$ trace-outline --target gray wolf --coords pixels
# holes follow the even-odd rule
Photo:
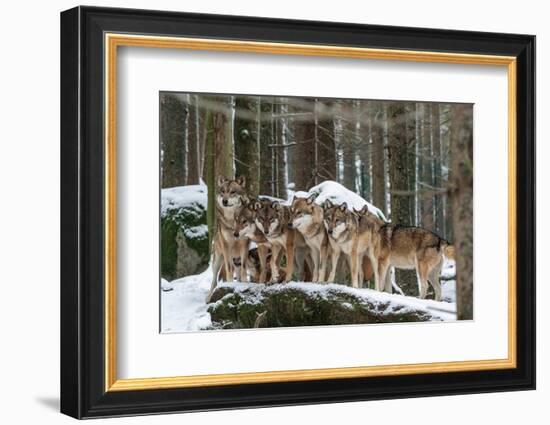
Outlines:
[[[403,269],[416,269],[420,298],[425,298],[427,294],[428,282],[433,287],[436,300],[441,300],[440,274],[445,259],[454,260],[455,254],[453,245],[432,232],[422,228],[396,225],[386,223],[370,212],[365,206],[359,213],[366,226],[371,228],[372,238],[368,254],[373,264],[376,290],[382,291],[384,285],[387,291],[391,286],[388,270],[392,267]]]
[[[268,240],[271,246],[271,259],[270,263],[271,273],[271,282],[279,282],[279,263],[282,256],[284,255],[286,259],[286,267],[284,281],[287,282],[291,280],[293,275],[295,264],[296,264],[298,275],[302,277],[304,270],[304,262],[307,261],[307,247],[302,235],[290,226],[291,218],[289,207],[273,201],[266,200],[264,201],[259,201],[255,203],[256,217],[256,224]]]
[[[307,245],[310,249],[310,254],[312,261],[312,282],[323,282],[325,279],[326,266],[328,255],[329,244],[323,218],[323,208],[314,202],[316,195],[314,194],[306,198],[294,198],[290,208],[290,225],[302,235]]]
[[[223,264],[224,270],[224,276],[226,280],[232,280],[234,273],[234,258],[237,258],[241,265],[246,264],[246,259],[248,255],[249,239],[238,239],[234,237],[235,225],[235,217],[244,207],[248,201],[248,197],[246,191],[246,180],[244,176],[234,180],[219,176],[217,183],[217,192],[215,206],[216,225],[212,245],[212,269],[213,275],[210,293],[206,299],[209,300],[217,284],[218,277]],[[240,280],[246,282],[247,280],[246,267],[240,266]]]

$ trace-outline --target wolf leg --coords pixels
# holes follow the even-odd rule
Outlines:
[[[279,273],[278,269],[279,265],[279,255],[281,250],[280,246],[274,244],[273,246],[272,244],[272,253],[270,262],[271,276],[271,283],[277,283],[279,279]]]
[[[319,280],[319,260],[320,254],[319,250],[316,249],[316,247],[312,247],[311,252],[313,262],[313,266],[312,275],[313,273],[312,280],[314,282],[318,282]]]
[[[358,277],[359,279],[358,266],[358,260],[357,256],[352,254],[349,258],[349,265],[351,276],[351,281],[352,287],[357,288],[359,288],[359,282]]]
[[[324,241],[327,242],[321,246],[320,255],[320,265],[319,278],[319,282],[326,282],[326,277],[327,269],[326,271],[327,264],[329,247],[328,246],[328,241]]]
[[[388,268],[388,273],[387,271],[386,276],[384,284],[384,291],[391,294],[392,292],[393,294],[392,281],[392,274],[390,270]]]
[[[375,288],[376,290],[381,292],[385,283],[386,277],[388,273],[389,265],[390,265],[388,260],[382,260],[384,261],[379,261],[378,268],[378,278],[377,280],[375,276]]]
[[[258,252],[261,270],[260,271],[260,275],[258,281],[260,283],[265,283],[266,281],[267,267],[267,262],[268,250],[267,246],[263,245],[258,245]]]
[[[295,236],[293,232],[288,234],[286,241],[286,262],[285,279],[285,283],[287,283],[292,279],[294,268],[294,259],[295,254],[294,252],[295,248],[294,243],[294,238]]]
[[[429,281],[434,290],[435,296],[435,300],[437,301],[441,301],[442,291],[440,281],[440,277],[443,260],[430,272],[429,277]]]
[[[212,278],[211,287],[209,292],[206,298],[206,303],[209,303],[212,295],[214,291],[217,286],[218,275],[221,269],[222,265],[222,257],[221,255],[214,252],[212,262]]]
[[[332,248],[331,257],[331,270],[330,274],[328,278],[328,282],[335,282],[335,276],[339,258],[340,256],[340,250],[335,244]]]
[[[428,286],[428,268],[427,264],[423,261],[417,261],[417,276],[419,284],[419,296],[421,299],[425,299],[427,294]]]
[[[246,283],[248,282],[247,269],[245,265],[248,258],[249,246],[249,242],[248,240],[239,241],[239,242],[238,246],[239,250],[241,262],[240,275],[240,281]]]

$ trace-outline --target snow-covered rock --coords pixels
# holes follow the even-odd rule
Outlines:
[[[370,289],[357,289],[339,284],[318,284],[306,282],[292,282],[288,284],[267,285],[250,283],[220,283],[213,296],[211,304],[206,304],[205,300],[210,288],[212,273],[210,267],[201,274],[189,276],[169,282],[162,279],[161,290],[161,329],[163,333],[171,333],[212,329],[253,327],[259,315],[267,311],[261,326],[279,327],[284,326],[295,326],[380,323],[417,321],[456,321],[456,304],[452,302],[437,302],[433,300],[422,300],[412,297],[378,292]],[[452,282],[446,282],[443,287],[445,292],[445,287]]]
[[[265,318],[261,327],[285,327],[329,325],[392,323],[447,320],[453,316],[454,307],[447,303],[437,303],[433,301],[417,301],[413,298],[387,294],[368,289],[356,289],[337,284],[319,284],[299,282],[292,282],[288,284],[264,285],[226,284],[218,287],[212,297],[213,302],[208,308],[211,318],[213,328],[227,329],[250,328],[255,327],[259,315],[263,314]]]
[[[388,221],[381,210],[372,204],[368,202],[356,193],[348,189],[339,183],[329,180],[327,180],[312,188],[308,192],[302,191],[293,192],[294,197],[306,198],[313,194],[317,195],[315,202],[318,204],[323,204],[326,200],[330,200],[334,204],[341,204],[345,202],[350,210],[354,208],[359,211],[363,206],[367,205],[370,212],[376,215],[384,221]],[[288,201],[291,202],[293,198]]]

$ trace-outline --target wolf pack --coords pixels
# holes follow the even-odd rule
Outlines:
[[[429,283],[433,289],[435,300],[441,300],[441,289],[440,278],[442,267],[447,259],[454,260],[454,246],[431,231],[422,228],[389,223],[370,211],[366,203],[359,211],[345,203],[336,204],[327,199],[321,206],[316,201],[316,193],[305,197],[294,197],[290,205],[268,197],[251,197],[247,192],[245,176],[230,180],[220,175],[217,181],[215,204],[216,227],[212,242],[212,285],[206,301],[210,301],[219,280],[264,283],[279,283],[297,280],[308,282],[335,282],[339,261],[342,256],[347,261],[351,286],[357,288],[362,287],[365,281],[374,281],[374,289],[392,293],[392,280],[390,274],[392,268],[415,270],[419,286],[419,297],[426,298]]]

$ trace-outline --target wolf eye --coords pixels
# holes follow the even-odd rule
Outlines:
[[[229,193],[232,195],[236,194],[235,193],[235,191],[233,190]]]

